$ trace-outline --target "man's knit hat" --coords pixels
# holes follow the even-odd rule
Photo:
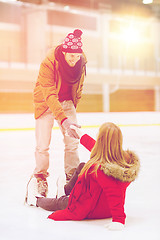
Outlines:
[[[64,40],[62,46],[62,50],[63,52],[72,53],[82,53],[82,47],[83,43],[82,45],[81,39],[82,31],[78,29],[75,29],[73,33],[69,33],[65,39]]]

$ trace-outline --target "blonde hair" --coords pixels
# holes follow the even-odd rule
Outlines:
[[[124,157],[125,152],[123,151],[122,146],[123,140],[122,133],[119,127],[113,123],[109,122],[105,122],[107,123],[102,124],[99,130],[98,136],[95,144],[91,152],[90,159],[84,166],[80,174],[81,176],[84,172],[86,178],[89,169],[93,166],[91,173],[95,172],[97,175],[97,171],[101,164],[106,162],[107,163],[114,163],[119,165],[123,167],[129,166]]]

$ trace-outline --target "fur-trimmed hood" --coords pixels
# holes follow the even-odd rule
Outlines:
[[[116,164],[110,163],[106,163],[106,162],[101,164],[101,169],[107,176],[111,176],[123,182],[130,182],[134,181],[137,177],[139,172],[140,166],[140,162],[138,156],[133,152],[128,150],[127,152],[129,156],[131,164],[130,163],[130,167],[126,167],[126,168],[120,166]]]

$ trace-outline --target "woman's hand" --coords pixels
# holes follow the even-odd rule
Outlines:
[[[108,230],[115,231],[119,231],[123,229],[124,228],[124,224],[123,224],[119,222],[112,222],[110,223],[105,225],[106,228],[108,228]]]

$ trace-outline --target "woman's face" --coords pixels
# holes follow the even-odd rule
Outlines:
[[[80,60],[81,54],[82,53],[63,53],[64,55],[64,57],[66,61],[70,67],[74,67],[76,63]]]

